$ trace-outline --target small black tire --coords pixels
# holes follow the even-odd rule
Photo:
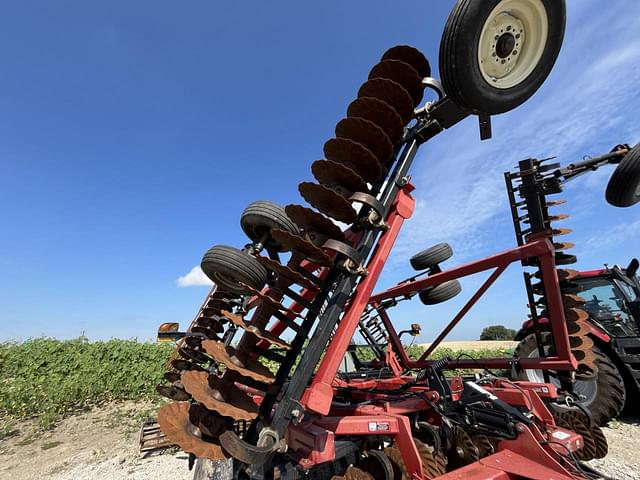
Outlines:
[[[238,283],[241,282],[257,290],[261,290],[267,282],[268,274],[266,269],[253,257],[247,253],[233,247],[220,245],[213,247],[207,251],[202,260],[201,267],[204,273],[216,284],[221,287],[234,293],[243,294],[248,293],[245,288]]]
[[[452,257],[453,253],[451,246],[447,243],[440,243],[422,251],[410,258],[410,263],[413,268],[418,271],[429,269],[447,260]]]
[[[268,201],[256,201],[247,206],[241,215],[240,224],[243,231],[252,241],[256,242],[261,239],[273,229],[280,229],[285,231],[294,235],[299,235],[299,230],[297,226],[287,215],[283,207],[272,202]],[[265,246],[276,251],[282,251],[282,247],[270,237],[266,238]]]
[[[551,71],[559,53],[563,41],[566,19],[565,0],[520,0],[518,4],[511,3],[508,11],[500,11],[500,4],[506,0],[458,0],[451,13],[445,26],[440,46],[439,63],[443,86],[448,96],[457,104],[473,111],[488,114],[500,114],[519,106],[534,94],[544,82]]]
[[[615,364],[602,349],[594,344],[593,351],[595,355],[598,372],[594,377],[587,379],[578,379],[574,385],[574,391],[583,398],[576,401],[582,406],[590,410],[596,423],[601,426],[607,424],[611,419],[616,417],[622,412],[626,399],[626,390],[623,377]],[[528,358],[537,357],[538,348],[535,334],[531,333],[521,340],[515,350],[514,357]],[[533,370],[523,370],[517,379],[538,382],[544,381],[540,372]],[[551,343],[551,335],[547,332],[542,332],[542,338],[543,344],[547,345]],[[558,386],[560,381],[555,381],[551,374],[550,381]]]
[[[463,290],[458,280],[452,280],[424,290],[419,293],[419,297],[422,303],[426,305],[433,305],[445,302],[455,297]]]
[[[617,166],[610,178],[606,190],[606,199],[609,204],[618,207],[628,207],[640,202],[640,143],[634,147],[625,155]]]

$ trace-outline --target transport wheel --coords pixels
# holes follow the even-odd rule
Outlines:
[[[477,112],[492,114],[504,113],[520,105],[535,93],[550,73],[561,48],[565,29],[566,11],[564,0],[458,0],[447,21],[441,41],[439,60],[443,86],[448,96],[456,103]]]
[[[299,230],[295,223],[291,221],[285,212],[284,208],[270,201],[257,201],[250,204],[243,212],[240,220],[241,228],[250,239],[255,242],[259,241],[273,229],[278,229],[283,230],[294,235],[299,235]],[[265,246],[276,251],[282,251],[282,247],[269,236],[266,240]]]
[[[442,303],[455,297],[461,292],[462,288],[458,280],[452,280],[424,290],[419,293],[419,297],[423,304],[428,305],[433,305]]]
[[[241,294],[246,293],[246,289],[239,284],[240,282],[250,286],[257,290],[262,289],[266,283],[267,279],[267,271],[256,259],[247,253],[233,247],[220,245],[212,247],[204,256],[201,265],[203,272],[215,283],[223,288],[232,292]]]
[[[452,249],[448,243],[440,243],[420,252],[412,257],[411,256],[410,263],[413,268],[418,271],[429,269],[447,260],[452,257],[453,253]]]
[[[598,425],[604,425],[620,414],[625,404],[626,392],[624,381],[618,369],[610,358],[598,347],[594,345],[593,349],[598,369],[597,375],[589,379],[578,379],[574,385],[574,390],[580,398],[578,402],[584,407],[589,409]],[[535,334],[531,334],[520,341],[513,356],[525,358],[537,358],[539,354]],[[525,370],[520,373],[519,379],[533,382],[544,383],[544,376],[542,370]],[[542,339],[544,344],[551,344],[551,335],[547,332],[542,332]],[[559,387],[560,383],[556,376],[550,375],[550,382]]]
[[[607,202],[616,207],[628,207],[640,202],[640,143],[628,152],[617,166],[609,180],[606,190],[606,198]]]

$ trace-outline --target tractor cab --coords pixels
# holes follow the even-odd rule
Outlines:
[[[596,325],[609,335],[613,337],[635,337],[640,335],[640,317],[637,312],[640,299],[640,291],[636,274],[638,261],[634,258],[627,269],[622,269],[616,266],[592,272],[585,272],[573,281],[577,286],[577,293],[587,301],[582,308],[588,312],[591,319]]]

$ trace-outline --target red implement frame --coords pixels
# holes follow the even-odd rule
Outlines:
[[[389,333],[390,341],[400,358],[401,363],[407,368],[423,368],[429,364],[427,357],[461,320],[470,309],[511,263],[533,258],[538,258],[548,303],[549,317],[555,343],[556,355],[550,357],[519,359],[497,358],[477,360],[456,360],[449,364],[453,368],[509,368],[517,361],[522,368],[539,369],[572,370],[577,366],[571,353],[554,256],[555,252],[552,242],[546,235],[531,236],[525,245],[418,280],[402,284],[375,295],[371,295],[404,221],[411,217],[416,202],[410,194],[414,187],[409,183],[399,191],[392,209],[387,219],[388,228],[381,238],[367,266],[367,275],[359,284],[346,312],[340,322],[320,364],[317,373],[302,399],[303,407],[323,415],[329,414],[333,395],[332,386],[342,359],[357,328],[361,316],[368,304],[378,307],[382,301],[415,293],[451,280],[494,269],[490,276],[450,322],[419,360],[411,361],[404,351],[397,333],[385,312],[381,316]]]

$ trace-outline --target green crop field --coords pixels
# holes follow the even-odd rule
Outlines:
[[[133,340],[115,340],[92,342],[82,338],[64,341],[47,338],[32,339],[21,343],[0,343],[0,438],[10,434],[16,420],[33,418],[41,429],[51,428],[64,416],[86,410],[90,407],[113,401],[144,400],[161,401],[154,387],[163,380],[164,365],[173,349],[172,345],[137,342]],[[493,356],[508,356],[512,352],[508,350],[452,351],[448,349],[438,349],[432,358],[467,356],[478,358]],[[412,357],[418,357],[424,350],[419,346],[411,346],[406,348]],[[371,358],[371,350],[362,347],[358,352],[364,361]]]

